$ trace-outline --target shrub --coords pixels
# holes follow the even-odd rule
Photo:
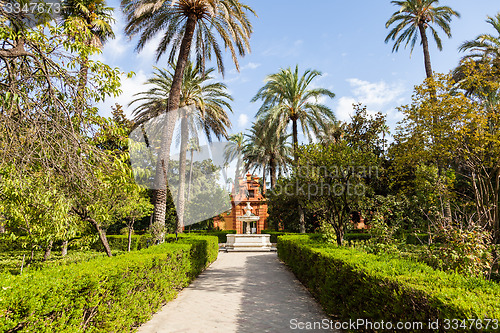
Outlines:
[[[213,251],[213,244],[217,242],[215,237],[205,237],[191,240],[185,239],[176,243],[166,243],[146,249],[111,258],[103,257],[86,262],[44,269],[40,271],[32,271],[20,276],[1,276],[0,301],[0,331],[49,332],[129,332],[145,321],[166,302],[170,300],[216,257],[217,253]]]
[[[327,313],[337,315],[343,320],[369,319],[374,321],[411,322],[421,321],[425,324],[431,320],[479,318],[500,319],[500,309],[497,304],[500,294],[500,285],[475,277],[467,277],[454,273],[448,273],[433,269],[425,264],[383,255],[369,254],[356,249],[339,247],[311,240],[306,236],[280,236],[278,242],[278,255],[292,270],[295,274],[310,290],[322,305]]]
[[[273,243],[277,243],[277,240],[279,236],[286,235],[297,235],[298,233],[283,231],[266,230],[262,230],[261,233],[264,234],[270,234],[270,242]]]
[[[145,234],[143,235],[131,235],[131,251],[140,250],[146,248],[152,244],[151,234]],[[109,235],[105,238],[107,238],[109,244],[112,250],[127,251],[128,241],[128,235]],[[100,251],[104,251],[103,246],[99,239],[95,239],[95,240],[91,247],[92,249]]]
[[[479,230],[465,230],[455,227],[439,228],[433,237],[441,243],[432,245],[423,253],[419,259],[438,269],[456,271],[463,274],[480,276],[490,271],[492,260],[491,250],[488,246],[490,242],[491,235],[487,232]]]
[[[415,233],[411,234],[408,234],[406,238],[406,243],[409,244],[417,245],[428,244],[429,240],[429,234],[425,233]]]
[[[193,234],[198,234],[216,236],[218,237],[218,242],[221,243],[226,243],[227,239],[226,235],[229,234],[236,234],[236,230],[216,230],[212,231],[202,230],[198,230],[194,231],[189,232]]]

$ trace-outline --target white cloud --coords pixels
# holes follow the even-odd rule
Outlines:
[[[102,116],[111,116],[111,106],[114,106],[116,102],[122,106],[126,114],[131,120],[131,113],[135,106],[128,107],[128,105],[134,98],[135,100],[134,94],[147,90],[144,84],[146,82],[147,78],[146,74],[141,70],[135,74],[132,78],[127,78],[125,74],[122,74],[121,78],[122,86],[121,85],[122,94],[117,97],[109,97],[103,102],[98,105],[98,107]]]
[[[245,114],[240,114],[238,118],[238,126],[243,128],[244,127],[248,124],[249,120],[248,116]]]
[[[337,101],[336,117],[340,120],[347,121],[353,112],[352,103],[361,103],[366,106],[370,113],[374,113],[379,111],[387,114],[393,118],[393,119],[398,118],[398,113],[394,110],[394,106],[401,104],[405,99],[401,97],[406,90],[402,82],[388,84],[384,81],[375,82],[371,82],[355,78],[351,78],[346,80],[351,87],[352,96],[346,96],[340,97]]]

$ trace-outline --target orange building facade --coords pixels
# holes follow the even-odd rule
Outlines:
[[[233,193],[231,197],[232,210],[222,214],[223,218],[214,218],[214,227],[225,230],[235,230],[239,234],[246,233],[249,229],[251,233],[259,233],[268,227],[267,222],[268,213],[266,200],[262,193],[259,182],[259,177],[247,174],[245,178],[239,178],[237,186],[233,188]],[[254,222],[244,222],[237,219],[245,214],[245,207],[247,206],[247,202],[250,202],[253,215],[259,216],[259,220]]]

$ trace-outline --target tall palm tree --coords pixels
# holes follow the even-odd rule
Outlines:
[[[224,70],[221,50],[216,36],[220,37],[224,44],[225,48],[230,50],[233,62],[239,70],[237,55],[241,56],[250,51],[249,39],[252,32],[252,27],[247,15],[248,12],[255,14],[251,8],[237,0],[174,0],[170,1],[160,0],[121,0],[121,6],[127,18],[125,33],[130,37],[140,34],[140,38],[136,48],[139,52],[146,44],[160,32],[165,32],[156,52],[157,61],[170,48],[169,58],[172,62],[177,54],[177,64],[173,78],[166,111],[179,109],[181,88],[184,71],[194,40],[194,49],[198,63],[204,65],[205,59],[215,55],[218,68],[223,74]],[[168,170],[168,158],[173,129],[169,126],[165,126],[162,135],[162,150],[157,162],[157,179],[159,171],[162,167]],[[166,189],[162,188],[155,193],[154,223],[160,226],[164,226],[167,194]]]
[[[63,23],[73,39],[83,37],[83,41],[86,45],[101,48],[106,41],[115,37],[111,24],[115,21],[113,17],[113,8],[106,6],[106,0],[63,0],[62,5],[62,11]],[[83,96],[85,87],[87,82],[88,70],[88,60],[89,54],[81,54],[78,91],[80,96]]]
[[[488,16],[486,22],[490,24],[494,28],[498,35],[497,37],[491,34],[482,34],[476,37],[474,40],[466,41],[459,47],[459,51],[463,52],[468,51],[473,52],[463,57],[463,59],[472,59],[478,62],[490,63],[500,67],[500,12],[494,17]]]
[[[261,168],[263,173],[264,189],[267,172],[270,174],[271,185],[271,189],[275,188],[277,177],[277,172],[281,174],[287,172],[287,167],[291,161],[292,148],[288,140],[291,134],[280,133],[276,133],[275,129],[266,132],[264,129],[263,119],[254,123],[250,130],[250,134],[247,134],[248,139],[243,150],[243,154],[247,170]]]
[[[479,97],[486,95],[486,98],[495,98],[497,92],[491,82],[498,82],[500,74],[500,12],[494,17],[488,17],[486,21],[494,28],[498,35],[484,34],[477,36],[474,40],[466,41],[459,47],[459,51],[464,52],[468,51],[471,52],[463,57],[459,66],[454,70],[453,75],[454,80],[460,85],[466,77],[469,70],[467,60],[471,60],[475,61],[472,65],[477,69],[483,66],[491,71],[490,72],[485,83],[480,86],[469,86],[465,88],[467,96],[473,94]]]
[[[225,163],[229,163],[235,159],[237,160],[234,181],[234,190],[236,190],[236,186],[238,183],[240,172],[242,159],[242,155],[244,147],[246,143],[244,135],[242,132],[235,134],[231,135],[228,139],[228,143],[225,147],[224,155]]]
[[[396,26],[390,31],[385,40],[386,44],[390,40],[394,40],[394,45],[392,51],[397,51],[403,42],[405,49],[410,43],[410,49],[412,53],[419,35],[423,49],[425,69],[427,78],[432,77],[432,71],[427,34],[427,28],[431,31],[433,37],[439,50],[442,50],[442,41],[433,25],[437,25],[450,39],[451,35],[450,24],[453,16],[460,17],[460,14],[447,6],[437,6],[440,0],[404,0],[390,2],[400,9],[393,13],[391,17],[386,23],[386,29],[396,22]]]
[[[181,132],[179,162],[179,183],[177,205],[177,214],[178,220],[177,231],[181,233],[184,227],[183,223],[185,199],[186,154],[190,137],[197,138],[197,132],[202,131],[206,134],[208,141],[212,142],[212,135],[219,139],[227,136],[227,128],[231,126],[226,110],[233,112],[228,101],[232,101],[232,97],[226,92],[227,88],[224,83],[212,82],[214,69],[210,68],[204,71],[199,67],[188,61],[185,68],[179,106],[183,108],[189,106],[188,111],[181,113]],[[157,69],[152,78],[145,82],[153,87],[147,91],[136,94],[137,98],[129,104],[140,103],[135,109],[133,113],[136,122],[143,122],[163,112],[163,106],[168,103],[168,92],[171,91],[175,74],[175,65],[171,65],[173,71]]]
[[[264,102],[257,113],[257,117],[258,121],[262,119],[267,132],[270,128],[275,128],[277,134],[285,132],[288,124],[292,121],[292,132],[294,157],[295,163],[297,160],[298,132],[298,122],[300,122],[303,133],[311,140],[312,134],[317,135],[321,127],[324,122],[333,121],[335,117],[331,109],[319,102],[319,98],[328,97],[332,98],[336,95],[329,90],[324,88],[311,88],[311,84],[314,79],[322,75],[319,71],[309,69],[300,75],[299,74],[298,64],[293,71],[291,68],[281,69],[278,73],[267,76],[265,84],[252,99],[252,103],[260,99]]]

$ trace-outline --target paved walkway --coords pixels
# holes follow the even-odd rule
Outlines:
[[[220,252],[217,260],[188,287],[181,291],[177,298],[168,303],[146,323],[138,329],[138,333],[172,333],[176,332],[189,333],[220,333],[301,332],[330,332],[326,330],[299,330],[294,323],[319,322],[328,318],[306,289],[278,259],[275,252],[244,252],[228,253]]]

